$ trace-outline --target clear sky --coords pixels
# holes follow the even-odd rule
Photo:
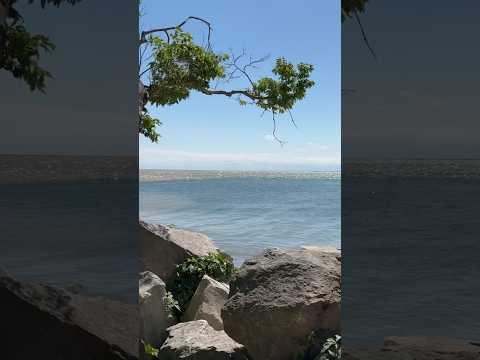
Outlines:
[[[304,62],[313,64],[315,68],[312,78],[317,83],[307,94],[306,98],[297,104],[292,113],[299,128],[292,126],[288,115],[279,118],[277,136],[287,142],[283,147],[271,136],[273,125],[271,116],[252,106],[242,107],[234,100],[221,96],[209,96],[193,93],[189,99],[171,107],[149,108],[164,124],[158,129],[162,137],[157,145],[140,136],[140,168],[247,170],[338,170],[340,162],[340,13],[340,4],[337,0],[321,1],[305,0],[293,2],[268,0],[258,1],[227,2],[218,0],[203,2],[190,0],[169,2],[168,6],[156,0],[144,0],[144,7],[146,14],[141,20],[141,26],[146,29],[177,24],[190,15],[202,17],[211,22],[213,28],[212,41],[214,51],[241,53],[243,49],[254,58],[271,55],[255,73],[256,77],[270,76],[276,58],[282,56],[295,63]],[[184,28],[192,32],[201,44],[206,34],[206,28],[199,23],[192,23]],[[235,83],[230,86],[241,87],[243,83]],[[229,89],[229,83],[220,87]]]

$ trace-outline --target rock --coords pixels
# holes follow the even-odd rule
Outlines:
[[[177,360],[181,359],[196,360],[246,360],[250,359],[244,346],[236,342],[232,339],[223,331],[215,331],[204,319],[178,324],[167,329],[169,334],[167,339],[160,350],[159,358],[163,360]]]
[[[323,252],[330,253],[334,254],[337,258],[339,261],[341,258],[341,251],[338,249],[332,246],[324,246],[308,245],[304,245],[306,246],[301,246],[302,249],[310,251]]]
[[[229,290],[229,285],[217,281],[207,275],[205,275],[200,282],[193,297],[190,302],[187,309],[184,314],[183,321],[206,320],[210,326],[216,330],[223,330],[223,322],[221,316],[221,310],[228,298]]]
[[[166,329],[171,325],[175,324],[175,320],[170,311],[166,308],[165,299],[167,291],[165,284],[160,278],[151,272],[147,271],[140,274],[139,289],[140,323],[140,339],[153,346],[160,347],[166,338],[167,334]]]
[[[268,249],[262,255],[256,256],[244,262],[239,272],[230,283],[230,293],[229,298],[222,311],[222,316],[226,333],[245,346],[254,360],[270,359],[281,360],[289,360],[294,359],[312,345],[307,342],[312,333],[316,334],[316,340],[321,343],[328,337],[340,332],[340,262],[335,252],[315,250],[290,250]]]
[[[414,336],[410,337],[389,337],[385,338],[384,347],[367,347],[352,349],[345,349],[344,353],[342,357],[346,360],[409,360],[413,359],[422,360],[447,360],[451,359],[462,360],[476,360],[480,359],[480,344],[458,339],[443,337],[421,337]]]
[[[0,358],[10,360],[31,359],[113,360],[137,359],[138,349],[138,306],[101,298],[87,297],[70,293],[58,288],[41,284],[32,284],[18,281],[4,272],[0,272],[0,338],[2,342],[0,349]]]
[[[79,295],[73,295],[69,304],[73,308],[72,313],[72,319],[76,325],[86,330],[115,347],[118,347],[126,353],[138,357],[139,313],[138,305],[128,304],[103,297],[90,297]]]
[[[194,256],[204,256],[217,251],[212,241],[206,235],[185,230],[178,229],[161,225],[150,224],[140,221],[140,263],[142,271],[150,271],[156,274],[168,284],[172,283],[176,270],[176,266],[184,261],[187,257]]]

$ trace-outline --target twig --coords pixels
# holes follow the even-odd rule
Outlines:
[[[272,135],[277,142],[283,147],[284,144],[286,144],[286,141],[284,141],[278,138],[276,134],[277,126],[276,118],[275,116],[275,112],[273,111],[272,110],[273,128]]]
[[[140,68],[143,62],[143,58],[147,49],[148,49],[148,47],[146,44],[143,49],[140,50],[139,62],[139,66]],[[141,46],[140,47],[141,49]]]
[[[139,78],[141,78],[141,77],[152,69],[152,66],[149,66],[149,67],[139,74]]]
[[[296,123],[290,110],[288,110],[288,111],[290,118],[290,119],[292,123],[295,127],[296,128],[298,129],[298,127]]]
[[[146,39],[147,35],[158,32],[163,32],[166,34],[168,42],[170,42],[169,31],[177,29],[182,27],[190,20],[196,20],[201,22],[207,25],[208,29],[208,45],[207,49],[211,49],[211,45],[210,41],[212,29],[211,24],[207,21],[199,17],[193,16],[189,16],[183,21],[179,24],[175,26],[153,29],[146,31],[142,31],[140,39],[140,43],[142,44],[146,42],[147,41]]]
[[[226,62],[225,65],[229,68],[235,68],[229,74],[227,82],[233,79],[241,77],[235,75],[238,71],[246,77],[252,87],[254,86],[254,83],[247,71],[248,67],[256,68],[255,64],[265,61],[270,55],[265,56],[261,58],[253,60],[251,56],[248,63],[242,66],[242,67],[238,65],[239,60],[243,58],[246,54],[245,49],[243,49],[241,54],[237,56],[234,55],[232,50],[230,50],[232,58],[232,62]]]
[[[202,89],[201,92],[207,95],[224,95],[228,97],[230,97],[234,95],[239,95],[237,94],[243,95],[255,101],[262,100],[266,100],[270,98],[266,97],[263,97],[256,95],[252,93],[247,90],[234,90],[228,91],[224,90],[206,89]]]
[[[367,47],[371,53],[374,59],[376,59],[377,58],[375,53],[372,47],[371,47],[367,37],[363,26],[359,17],[358,13],[354,8],[353,12],[360,29],[362,34],[363,40]]]

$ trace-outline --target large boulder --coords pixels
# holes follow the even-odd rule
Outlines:
[[[309,251],[324,253],[331,253],[335,256],[336,256],[339,261],[341,260],[341,251],[338,249],[332,246],[328,246],[308,245],[303,245],[305,246],[301,246],[301,249]]]
[[[138,359],[138,306],[107,299],[77,295],[55,287],[41,284],[32,284],[18,281],[4,272],[0,272],[0,337],[2,344],[0,348],[0,358],[12,360],[29,359],[111,360]]]
[[[194,256],[205,256],[217,250],[213,243],[207,236],[203,234],[161,225],[150,224],[140,221],[140,259],[141,271],[150,271],[156,274],[168,284],[172,282],[176,271],[176,266],[184,261],[187,257]]]
[[[167,292],[165,284],[159,277],[151,272],[147,271],[140,274],[139,287],[140,324],[140,339],[153,346],[160,347],[166,338],[167,334],[166,329],[175,323],[175,319],[171,312],[167,307],[166,298],[167,300]]]
[[[244,346],[236,342],[232,339],[223,331],[216,331],[204,320],[197,320],[178,324],[167,329],[169,334],[167,339],[161,348],[159,354],[159,359],[166,360],[227,360],[248,360],[250,359]]]
[[[246,346],[251,356],[256,360],[272,359],[279,360],[288,360],[295,359],[313,345],[310,342],[313,334],[320,345],[327,337],[340,332],[340,262],[337,252],[305,249],[293,250],[268,249],[262,254],[245,261],[238,273],[230,283],[230,296],[222,311],[222,316],[225,330],[232,338]]]
[[[206,320],[213,329],[218,330],[223,330],[223,322],[221,316],[221,311],[223,306],[228,299],[229,289],[228,285],[217,281],[205,274],[198,286],[194,295],[189,304],[187,309],[184,314],[183,321]]]
[[[385,338],[384,345],[380,347],[367,346],[369,347],[345,348],[341,359],[350,360],[409,360],[413,359],[420,360],[448,360],[452,359],[459,360],[480,360],[480,344],[459,339],[443,337],[423,337],[413,336],[411,337],[389,337]]]

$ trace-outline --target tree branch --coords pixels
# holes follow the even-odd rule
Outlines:
[[[295,127],[296,128],[298,129],[298,127],[296,123],[290,110],[288,110],[288,111],[290,118],[290,119],[292,123]]]
[[[152,69],[152,66],[149,66],[149,67],[139,74],[139,78],[141,78],[141,77]]]
[[[232,90],[228,91],[224,90],[208,89],[202,89],[201,92],[207,95],[223,95],[229,97],[230,97],[234,95],[243,95],[255,101],[260,100],[266,100],[269,98],[267,97],[263,97],[253,94],[255,93],[250,92],[247,90]]]
[[[359,17],[358,13],[356,9],[354,9],[353,12],[356,20],[359,26],[363,39],[364,42],[371,53],[374,59],[376,59],[376,55],[368,40],[367,36],[362,23]]]
[[[212,29],[211,24],[207,21],[199,17],[193,16],[189,16],[183,21],[179,24],[175,26],[153,29],[146,31],[142,31],[140,39],[140,43],[142,44],[146,42],[147,42],[146,37],[151,34],[158,32],[162,32],[166,34],[168,42],[170,41],[169,33],[168,32],[182,27],[190,20],[196,20],[201,22],[207,25],[208,29],[208,39],[207,41],[208,45],[207,49],[210,49],[211,47],[210,41]]]
[[[272,135],[277,142],[282,146],[287,143],[284,141],[278,138],[276,134],[277,127],[276,116],[275,118],[275,113],[273,110],[272,112],[273,128]]]
[[[233,90],[229,91],[209,89],[205,89],[200,91],[207,95],[223,95],[229,97],[236,95],[243,95],[249,98],[254,101],[263,100],[269,99],[266,97],[261,97],[251,93],[246,90]],[[272,113],[273,126],[272,135],[275,140],[282,146],[287,142],[282,140],[276,135],[277,127],[276,115],[275,111],[271,111]],[[292,123],[297,129],[298,127],[289,109],[288,112]],[[268,110],[264,110],[262,115]]]
[[[233,52],[231,51],[233,61],[224,63],[229,68],[234,67],[233,71],[230,72],[227,82],[234,79],[239,77],[234,75],[239,72],[245,76],[250,83],[253,88],[254,83],[247,71],[248,67],[256,68],[255,64],[262,62],[269,58],[270,54],[261,58],[253,60],[251,56],[249,62],[242,66],[242,67],[238,65],[238,61],[246,55],[244,48],[242,52],[239,56],[234,56]]]

